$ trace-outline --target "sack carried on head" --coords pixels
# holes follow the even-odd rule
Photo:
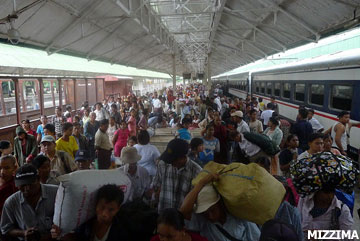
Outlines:
[[[285,189],[282,184],[264,169],[257,164],[253,163],[247,165],[240,163],[233,163],[229,165],[220,164],[210,161],[193,181],[194,186],[198,181],[209,173],[216,173],[220,174],[219,181],[212,183],[221,196],[228,211],[233,215],[239,218],[247,220],[255,223],[261,225],[274,217],[285,195]]]
[[[61,182],[56,195],[55,208],[53,221],[55,225],[59,226],[63,234],[68,233],[76,228],[91,218],[95,216],[95,201],[97,190],[104,185],[109,184],[116,184],[124,193],[124,203],[128,200],[131,188],[131,182],[124,172],[117,170],[86,170],[82,171],[78,171],[58,177]]]

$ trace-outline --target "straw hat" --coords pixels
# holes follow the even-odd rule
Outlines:
[[[141,158],[140,154],[139,156],[137,150],[135,147],[124,147],[121,152],[120,161],[124,163],[124,164],[128,164],[137,163]]]

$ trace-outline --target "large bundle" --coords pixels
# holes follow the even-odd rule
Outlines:
[[[309,158],[304,158],[291,164],[290,169],[293,179],[294,186],[296,187],[298,193],[302,195],[308,195],[324,188],[337,188],[351,193],[352,190],[356,182],[356,177],[359,173],[358,169],[350,158],[340,155],[335,155],[329,152],[324,152],[314,155]]]
[[[233,163],[229,165],[220,164],[210,161],[193,181],[194,186],[202,178],[210,172],[213,173],[219,173],[220,175],[219,181],[215,182],[214,185],[217,190],[222,197],[228,211],[235,216],[261,225],[268,220],[273,219],[280,205],[285,194],[285,190],[282,184],[266,171],[265,169],[254,163],[247,165],[240,163]]]
[[[270,139],[267,135],[257,133],[249,132],[244,132],[243,134],[246,139],[250,142],[260,147],[262,151],[271,156],[277,155],[276,154],[281,151],[280,150],[279,148],[275,143],[275,142]]]
[[[117,170],[88,170],[84,171],[79,171],[64,175],[59,178],[61,182],[57,193],[55,205],[54,222],[55,225],[59,226],[63,234],[65,234],[71,231],[95,215],[95,203],[96,191],[102,186],[108,184],[117,184],[124,192],[124,202],[128,199],[131,187],[131,182],[124,172]]]

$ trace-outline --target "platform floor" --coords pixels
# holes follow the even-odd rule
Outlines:
[[[155,136],[151,137],[151,139],[150,143],[154,145],[159,149],[160,153],[162,153],[166,148],[168,142],[174,138],[176,131],[176,129],[170,128],[160,128],[155,130]],[[360,220],[357,211],[360,207],[360,189],[356,187],[355,193],[355,197],[354,218],[354,224],[353,228],[354,230],[355,228],[360,236]],[[191,131],[193,137],[200,137],[200,129],[189,130]]]

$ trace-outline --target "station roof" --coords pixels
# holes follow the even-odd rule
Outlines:
[[[296,46],[317,41],[324,36],[359,24],[360,4],[359,0],[188,0],[24,0],[18,1],[0,0],[0,23],[0,38],[7,39],[9,27],[17,29],[21,36],[21,44],[39,47],[51,55],[62,52],[83,57],[91,61],[100,60],[110,63],[158,71],[165,73],[172,73],[172,54],[176,56],[177,75],[186,72],[199,73],[206,72],[209,60],[212,75],[216,75]]]
[[[39,76],[43,75],[52,76],[70,76],[93,77],[97,77],[100,75],[118,75],[120,79],[122,76],[143,77],[169,79],[171,78],[168,74],[146,70],[137,69],[132,67],[123,66],[117,64],[111,65],[107,63],[99,61],[90,61],[90,62],[83,58],[60,54],[55,54],[48,56],[44,51],[31,48],[26,48],[0,43],[0,74],[8,75],[10,73],[22,75],[32,75]]]

